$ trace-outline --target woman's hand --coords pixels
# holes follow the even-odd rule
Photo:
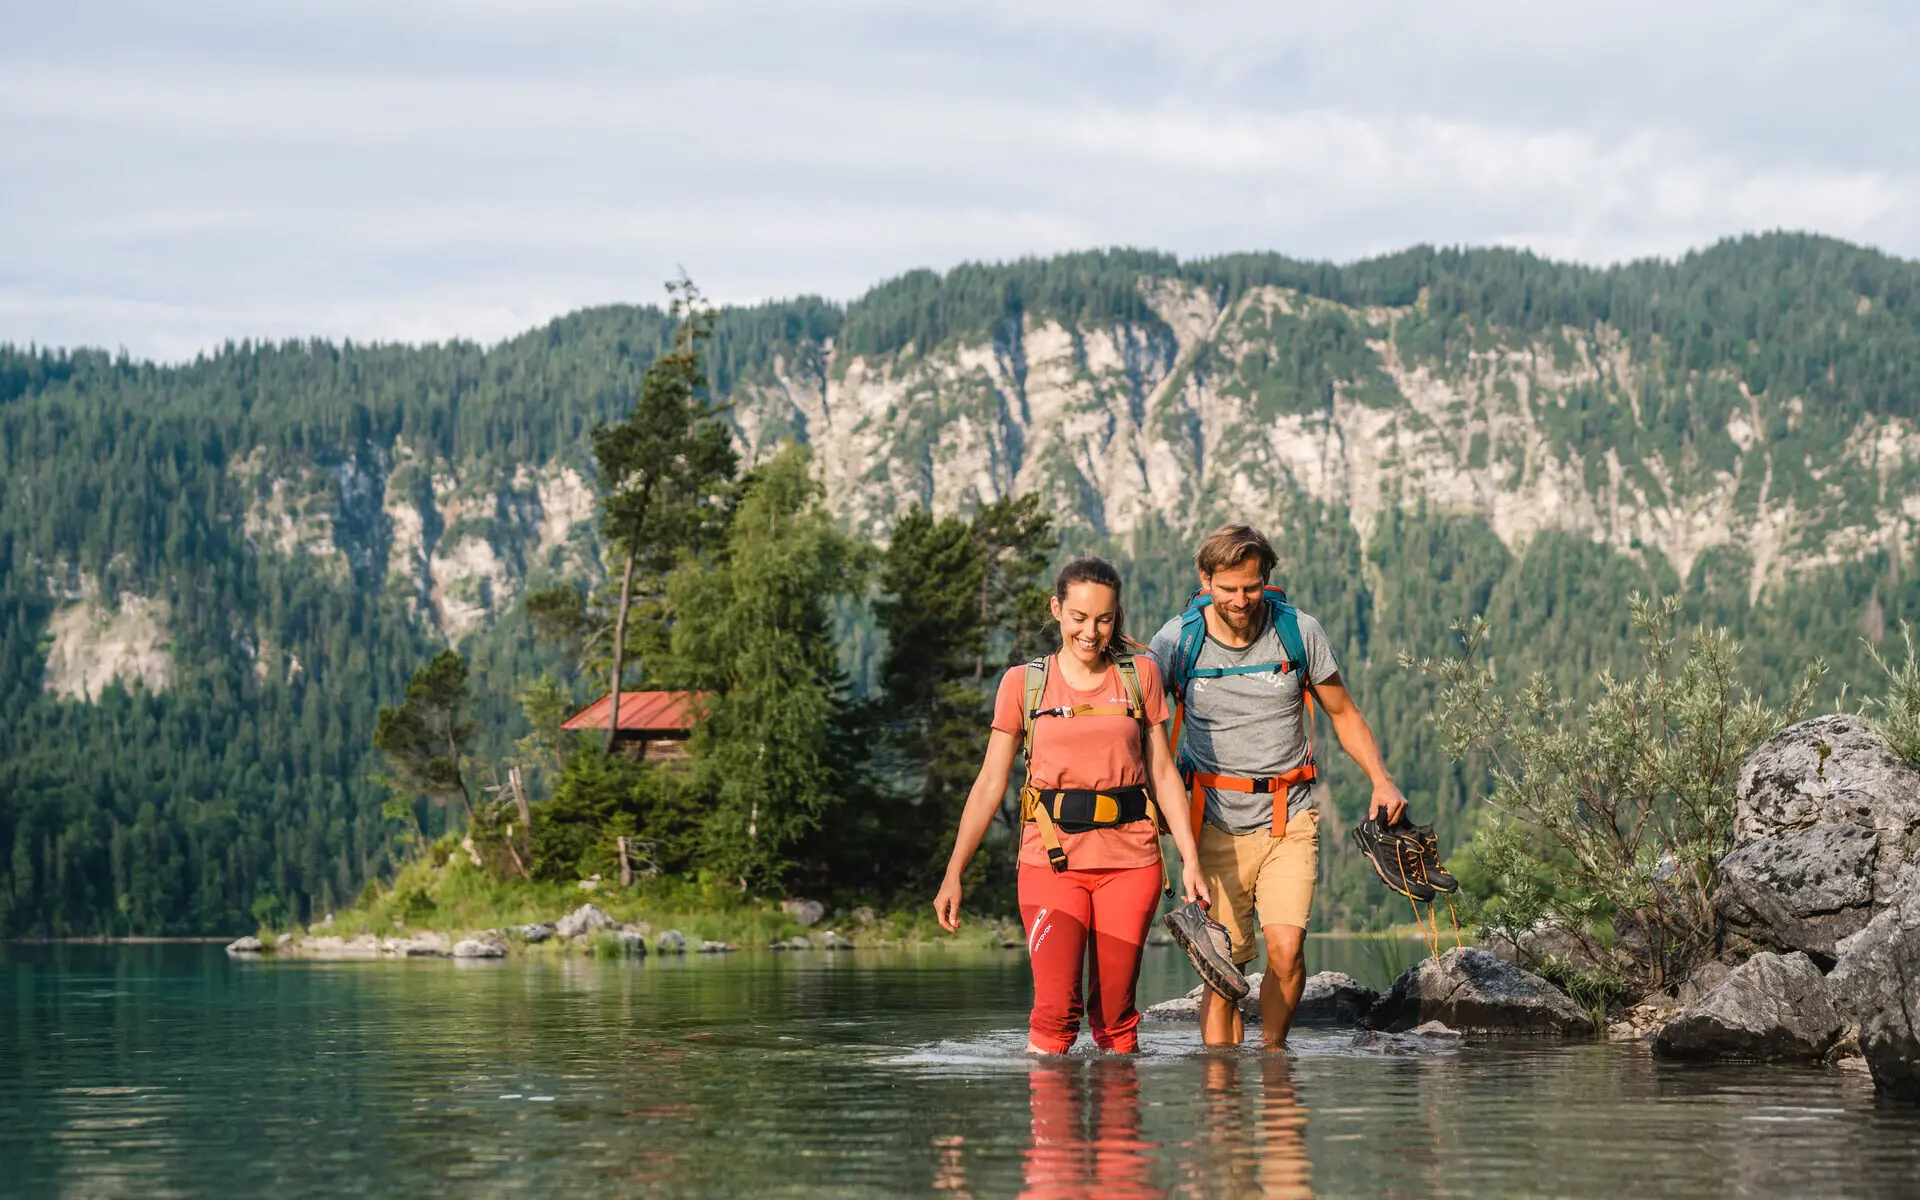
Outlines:
[[[939,923],[949,932],[956,931],[960,924],[960,907],[962,899],[962,890],[959,878],[956,874],[949,873],[945,878],[941,887],[935,898],[934,905]]]
[[[1197,900],[1204,906],[1210,907],[1211,899],[1202,874],[1198,866],[1192,863],[1183,863],[1182,882],[1185,899],[1189,901]]]

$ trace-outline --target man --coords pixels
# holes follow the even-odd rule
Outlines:
[[[1183,704],[1177,757],[1204,804],[1204,823],[1198,827],[1198,853],[1216,918],[1228,928],[1232,966],[1242,971],[1255,955],[1255,914],[1267,943],[1267,969],[1260,996],[1264,1045],[1282,1051],[1305,983],[1303,950],[1317,865],[1318,815],[1311,778],[1307,694],[1328,714],[1341,745],[1366,773],[1372,784],[1370,816],[1397,822],[1407,803],[1387,772],[1370,728],[1343,685],[1329,640],[1318,620],[1296,612],[1301,662],[1291,663],[1282,646],[1294,633],[1277,627],[1264,591],[1277,559],[1268,538],[1248,525],[1229,525],[1211,533],[1194,555],[1201,589],[1212,597],[1201,609],[1205,639],[1188,638],[1185,652],[1193,661],[1180,664],[1182,617],[1168,622],[1150,642],[1175,702]],[[1201,1003],[1202,1036],[1207,1045],[1238,1045],[1245,1033],[1237,1004],[1209,983]]]

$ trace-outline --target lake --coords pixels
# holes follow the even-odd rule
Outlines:
[[[1293,1057],[1203,1052],[1193,1026],[1149,1026],[1137,1060],[1092,1052],[1033,1062],[1022,1056],[1028,983],[1023,953],[930,949],[615,961],[273,963],[231,960],[215,945],[0,945],[0,1194],[90,1196],[538,1194],[812,1196],[1414,1196],[1914,1195],[1920,1166],[1920,1110],[1876,1101],[1866,1080],[1818,1068],[1658,1064],[1642,1051],[1600,1044],[1491,1043],[1439,1058],[1398,1058],[1356,1053],[1337,1030],[1299,1030]],[[1378,985],[1396,964],[1373,943],[1313,939],[1310,969],[1341,968]],[[1142,983],[1143,1004],[1187,991],[1192,973],[1173,950],[1152,950]]]

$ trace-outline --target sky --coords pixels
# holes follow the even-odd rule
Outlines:
[[[1915,258],[1920,246],[1920,4],[1834,0],[1661,0],[1293,4],[1274,0],[981,0],[968,4],[446,0],[0,3],[0,343],[101,346],[173,362],[242,337],[494,341],[586,305],[663,300],[662,282],[684,268],[714,300],[741,303],[812,293],[844,301],[905,270],[1112,245],[1147,247],[1190,257],[1253,249],[1346,261],[1416,244],[1509,245],[1590,263],[1679,254],[1733,234],[1782,228],[1826,233]]]

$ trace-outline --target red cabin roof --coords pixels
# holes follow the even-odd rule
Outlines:
[[[685,733],[693,728],[698,704],[707,696],[705,692],[629,691],[621,693],[618,730],[637,732],[666,731]],[[601,698],[565,722],[561,728],[567,730],[607,729],[611,694]]]

